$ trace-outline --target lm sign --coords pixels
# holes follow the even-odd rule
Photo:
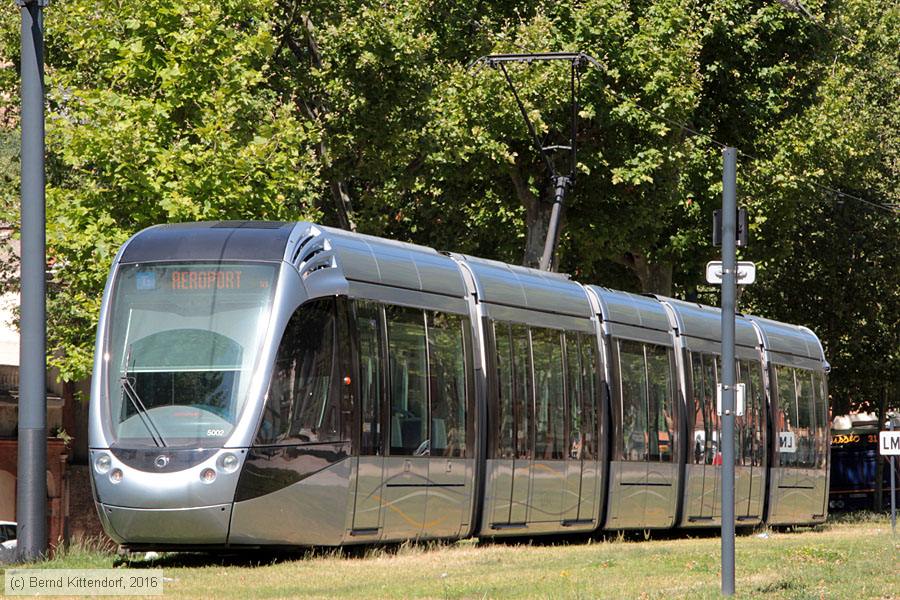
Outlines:
[[[900,431],[882,431],[879,435],[879,446],[880,454],[884,456],[892,456],[896,455],[900,456]]]

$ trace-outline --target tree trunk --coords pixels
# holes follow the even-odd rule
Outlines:
[[[76,425],[76,410],[74,405],[75,401],[75,386],[73,382],[67,381],[62,382],[62,399],[63,403],[62,416],[62,429],[69,435],[75,435]]]
[[[544,203],[538,201],[533,205],[526,207],[526,245],[524,251],[522,264],[532,268],[539,268],[548,232],[551,209]],[[551,271],[558,271],[558,260],[552,260]]]
[[[539,268],[547,235],[552,207],[552,203],[542,202],[540,197],[532,191],[518,163],[509,168],[510,177],[519,200],[526,210],[526,237],[522,265],[533,268]],[[556,272],[558,262],[554,259],[552,269]]]
[[[356,225],[352,218],[352,204],[350,196],[347,190],[346,181],[335,179],[330,180],[330,187],[337,214],[339,226],[343,229],[356,232]],[[322,155],[327,154],[327,148],[322,147]],[[324,146],[324,142],[322,142],[321,146]]]
[[[671,263],[657,263],[648,261],[642,252],[628,252],[621,258],[620,262],[632,270],[640,281],[642,293],[647,293],[672,296],[672,276],[673,268]]]
[[[290,9],[290,21],[283,29],[279,47],[287,46],[298,61],[303,62],[306,58],[314,68],[321,69],[323,65],[321,54],[315,38],[315,26],[308,14],[297,14],[298,8],[296,2]],[[333,207],[339,227],[356,232],[356,225],[353,219],[353,209],[347,181],[334,175],[328,182],[332,198]],[[304,99],[297,99],[311,120],[323,122],[328,110],[325,101],[312,95],[308,102]],[[328,168],[331,162],[327,140],[327,136],[323,133],[322,140],[316,146],[316,155],[323,167]],[[305,47],[292,37],[296,17],[304,38]]]

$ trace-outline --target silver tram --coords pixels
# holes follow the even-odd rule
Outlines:
[[[91,473],[97,509],[106,532],[125,547],[162,549],[355,544],[411,539],[510,536],[605,530],[711,527],[720,524],[721,436],[715,401],[721,348],[719,310],[668,298],[636,295],[573,282],[568,277],[305,223],[221,222],[154,226],[137,234],[118,251],[105,289],[98,330],[90,409]],[[818,338],[807,328],[739,315],[736,327],[736,378],[746,386],[746,411],[736,422],[735,514],[739,525],[818,523],[826,519],[829,462],[826,362]]]

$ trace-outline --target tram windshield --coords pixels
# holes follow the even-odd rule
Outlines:
[[[123,265],[118,272],[111,307],[107,344],[105,350],[109,415],[113,431],[120,443],[156,446],[215,446],[225,441],[233,429],[247,396],[249,383],[257,361],[271,306],[277,265],[257,263],[149,263]]]

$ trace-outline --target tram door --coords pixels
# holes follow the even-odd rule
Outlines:
[[[667,527],[673,523],[677,501],[678,467],[675,433],[676,416],[673,365],[670,347],[663,345],[621,339],[618,344],[618,353],[621,409],[617,418],[622,431],[620,445],[616,449],[618,456],[611,466],[614,471],[611,483],[608,528],[634,528]]]
[[[458,537],[463,523],[468,521],[470,502],[472,472],[466,467],[468,402],[472,396],[467,366],[471,346],[468,342],[469,320],[457,315],[429,311],[426,316],[428,339],[430,417],[429,448],[429,483],[424,534],[430,537]]]
[[[359,395],[358,422],[358,455],[356,459],[356,481],[351,536],[377,536],[381,527],[383,467],[384,458],[381,420],[382,378],[382,362],[383,350],[380,344],[379,330],[381,326],[380,309],[375,303],[356,302],[356,330],[358,334],[358,360],[357,379]]]
[[[589,336],[567,332],[565,336],[566,362],[566,378],[568,434],[566,487],[564,491],[562,506],[564,523],[574,523],[592,521],[599,474],[597,462],[597,433],[599,425],[596,402],[594,354]]]
[[[562,332],[553,329],[531,328],[531,334],[535,392],[534,409],[535,452],[532,473],[531,522],[559,522],[564,520],[562,502],[567,486],[568,471],[566,429],[566,415],[562,342]],[[572,478],[580,478],[580,459],[571,467],[578,468],[579,473]]]
[[[689,519],[696,522],[717,521],[721,514],[721,424],[716,405],[716,394],[719,372],[719,359],[716,355],[695,353],[692,358],[695,416],[691,455],[696,466],[692,468],[689,485],[690,495],[689,505],[687,509]]]
[[[720,522],[721,516],[722,473],[721,420],[716,408],[716,393],[721,364],[718,355],[695,352],[692,357],[694,428],[687,468],[688,472],[686,511],[688,521],[699,524]],[[763,462],[764,432],[761,409],[762,393],[759,362],[739,359],[735,364],[736,381],[745,385],[745,398],[744,415],[736,417],[734,428],[735,450],[735,473],[734,510],[738,522],[756,521],[761,515],[765,470]]]
[[[773,493],[769,510],[769,521],[775,523],[805,521],[823,516],[824,471],[827,452],[825,433],[827,419],[824,404],[824,395],[818,375],[807,369],[779,364],[774,364],[776,382],[777,402],[773,413],[774,429],[778,436],[778,447],[777,460],[771,470],[772,481],[770,487]],[[817,476],[823,479],[817,482]]]
[[[419,309],[388,305],[385,310],[387,324],[389,400],[389,455],[385,460],[384,486],[385,510],[385,536],[396,539],[421,537],[425,528],[426,510],[429,488],[429,442],[428,359],[424,312]]]
[[[494,323],[494,334],[496,354],[497,398],[494,421],[494,442],[491,452],[493,468],[491,486],[492,501],[490,523],[493,528],[523,526],[527,523],[531,475],[531,394],[530,346],[527,328],[506,323]]]
[[[513,463],[510,496],[510,507],[509,524],[523,524],[527,522],[532,478],[532,439],[533,387],[531,371],[531,358],[528,328],[522,326],[512,326],[513,378],[513,392],[515,423],[515,436],[514,440],[515,456]]]
[[[738,380],[745,385],[745,397],[744,416],[736,419],[736,446],[735,453],[740,466],[735,469],[741,473],[741,485],[735,494],[735,514],[739,521],[754,521],[762,518],[763,503],[765,488],[765,433],[763,408],[764,402],[764,393],[762,388],[761,367],[758,361],[741,360],[737,366]]]

